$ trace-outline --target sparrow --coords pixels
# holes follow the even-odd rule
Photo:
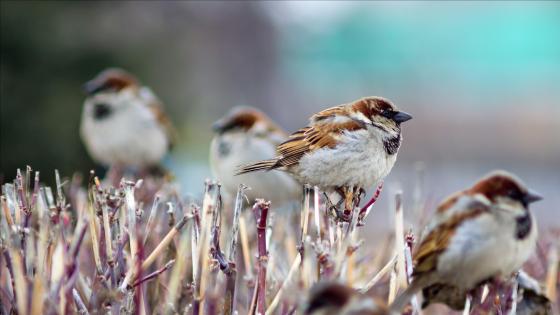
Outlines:
[[[257,198],[263,198],[270,201],[275,208],[281,207],[300,200],[301,186],[287,174],[279,171],[274,171],[262,174],[248,174],[235,176],[236,169],[239,165],[246,164],[257,159],[265,159],[275,157],[275,147],[287,139],[287,134],[262,112],[254,108],[246,107],[235,107],[227,114],[213,124],[215,134],[210,146],[210,163],[213,174],[221,183],[223,191],[230,199],[235,198],[239,185],[243,183],[250,188],[244,192],[251,202]]]
[[[387,307],[383,301],[359,292],[345,285],[333,282],[328,282],[317,284],[311,288],[308,300],[304,306],[304,314],[309,315],[333,315],[337,314],[344,315],[380,315],[387,314]]]
[[[478,181],[470,188],[452,195],[442,202],[428,225],[417,250],[414,255],[414,267],[412,281],[406,290],[391,304],[391,313],[399,312],[418,291],[435,286],[448,287],[456,287],[460,290],[470,290],[491,279],[508,277],[518,270],[533,252],[536,246],[537,229],[533,215],[529,210],[529,204],[543,198],[532,191],[516,176],[505,171],[494,171]],[[424,294],[430,291],[424,290]]]
[[[142,168],[157,165],[170,149],[174,140],[174,130],[170,120],[164,113],[162,104],[150,88],[141,85],[136,78],[122,69],[111,68],[103,71],[84,85],[84,89],[87,94],[83,107],[80,131],[82,139],[88,152],[94,161],[105,166],[121,166]]]
[[[338,192],[344,200],[346,213],[351,212],[355,204],[359,204],[359,197],[365,188],[371,187],[387,176],[395,163],[398,151],[402,141],[401,124],[413,118],[408,114],[398,110],[392,102],[384,98],[374,96],[362,98],[353,102],[326,109],[312,116],[309,125],[295,132],[284,142],[276,147],[276,157],[243,166],[238,170],[237,175],[264,170],[268,171],[278,169],[288,172],[301,183],[316,186],[327,193]]]

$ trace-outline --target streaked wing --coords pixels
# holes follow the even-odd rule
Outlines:
[[[353,131],[366,128],[363,123],[351,119],[346,116],[337,116],[343,112],[344,108],[339,106],[334,108],[328,109],[317,114],[312,117],[313,125],[301,129],[291,135],[287,141],[278,146],[277,150],[279,155],[278,163],[278,167],[288,167],[295,164],[307,153],[324,148],[334,148],[344,131]]]
[[[334,118],[337,116],[346,116],[347,108],[348,110],[348,105],[338,105],[340,106],[331,107],[313,115],[310,119],[312,123],[316,123]]]
[[[487,206],[480,202],[474,200],[467,205],[466,205],[462,211],[458,211],[452,215],[435,227],[423,238],[419,247],[414,256],[415,266],[414,275],[420,274],[434,270],[437,266],[439,256],[448,246],[459,225],[467,219],[481,215],[483,213],[491,210]]]

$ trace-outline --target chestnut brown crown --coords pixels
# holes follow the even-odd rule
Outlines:
[[[139,84],[138,80],[134,76],[122,69],[116,68],[110,68],[104,70],[91,80],[85,83],[83,87],[85,92],[89,95],[92,95],[101,92],[111,91],[118,92],[123,89],[127,87],[134,86],[138,86]]]
[[[482,194],[492,201],[496,201],[500,198],[508,198],[521,203],[526,209],[530,203],[538,201],[542,199],[542,196],[528,188],[517,176],[505,171],[494,171],[477,182],[469,191],[472,194],[478,193]]]
[[[273,132],[277,131],[281,132],[280,128],[273,123],[263,112],[255,108],[244,106],[240,107],[235,107],[224,117],[215,122],[212,127],[215,132],[220,134],[236,130],[247,131],[259,122],[265,125],[267,130]]]
[[[411,115],[403,111],[399,111],[393,103],[387,99],[381,97],[373,96],[365,97],[361,99],[354,103],[352,107],[357,111],[361,112],[365,116],[374,122],[377,121],[391,121],[397,124],[399,124],[412,119]]]

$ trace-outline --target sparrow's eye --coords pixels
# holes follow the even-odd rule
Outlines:
[[[387,118],[392,118],[394,116],[394,112],[390,109],[386,109],[382,111],[381,115]]]
[[[519,200],[520,202],[523,198],[522,194],[518,191],[514,190],[509,190],[507,194],[508,197],[514,200]]]

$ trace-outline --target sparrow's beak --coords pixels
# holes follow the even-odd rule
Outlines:
[[[87,82],[82,86],[82,87],[84,91],[87,95],[91,95],[96,93],[103,89],[104,88],[103,84],[101,84],[95,80],[91,80]]]
[[[538,193],[534,191],[530,190],[524,195],[526,196],[523,197],[526,204],[530,204],[531,203],[536,202],[543,199],[543,197]]]
[[[409,114],[405,112],[397,112],[392,118],[395,122],[400,123],[405,122],[413,118],[412,117],[410,114]]]

